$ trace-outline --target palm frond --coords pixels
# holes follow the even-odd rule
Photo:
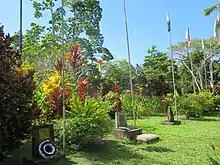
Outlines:
[[[217,5],[214,5],[205,9],[204,10],[204,14],[205,16],[209,16],[210,14],[216,10],[220,9],[220,4],[215,4]]]

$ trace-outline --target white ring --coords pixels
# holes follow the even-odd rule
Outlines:
[[[54,142],[51,142],[48,140],[41,142],[38,148],[39,153],[42,157],[46,159],[47,158],[54,158],[52,157],[56,156],[57,152],[56,146],[52,143]],[[51,152],[47,152],[45,149],[48,145],[51,146],[52,150]],[[45,143],[49,143],[45,145],[44,146]],[[42,147],[43,145],[43,149]]]
[[[55,151],[55,147],[50,143],[47,144],[43,146],[43,150],[46,154],[50,155],[54,153]],[[52,150],[51,152],[47,152],[46,149],[47,146],[49,146],[53,149]]]

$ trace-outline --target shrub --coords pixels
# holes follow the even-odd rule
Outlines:
[[[213,110],[219,110],[220,108],[220,95],[215,95],[214,98],[214,105]]]
[[[167,103],[165,103],[161,102],[161,98],[156,96],[149,97],[145,98],[146,97],[136,94],[134,94],[134,109],[136,113],[136,115],[140,116],[153,115],[160,113],[163,113],[167,111]],[[132,115],[133,117],[132,110],[131,97],[129,93],[123,93],[121,96],[122,103],[122,107],[125,112],[126,110],[127,115],[131,117]]]
[[[168,104],[167,102],[163,102],[161,101],[161,97],[153,96],[152,97],[148,97],[145,102],[145,108],[146,106],[145,111],[148,113],[146,114],[153,115],[160,113],[166,113],[167,111],[167,104]]]
[[[110,133],[112,128],[112,122],[107,113],[113,108],[110,103],[111,102],[105,101],[104,102],[102,98],[95,99],[86,97],[84,101],[82,102],[79,97],[75,94],[73,92],[72,97],[70,100],[70,111],[67,111],[67,117],[65,126],[66,144],[67,150],[79,150],[83,148],[90,140],[96,140],[101,139],[106,135]],[[62,124],[61,120],[56,120],[55,123],[55,133],[56,139],[58,143],[56,144],[62,144]]]
[[[13,51],[14,50],[10,47],[11,43],[11,39],[9,35],[4,35],[3,31],[3,27],[0,27],[0,91],[1,95],[0,100],[0,162],[13,150],[20,145],[22,140],[26,138],[29,128],[31,125],[32,114],[32,110],[29,105],[31,102],[34,89],[34,83],[33,78],[34,72],[29,70],[28,72],[18,68],[18,60],[19,54]]]
[[[205,111],[211,111],[214,106],[214,98],[211,92],[207,92],[203,91],[197,94],[186,94],[181,96],[177,96],[177,108],[179,112],[186,115],[186,117],[193,116],[198,116],[202,115]],[[173,103],[171,103],[172,105],[173,107]]]
[[[132,108],[131,97],[129,93],[123,93],[120,98],[121,98],[122,103],[122,107],[123,111],[125,111],[128,116],[131,117],[133,116]],[[134,109],[137,115],[143,115],[143,113],[145,110],[144,103],[142,101],[141,97],[139,95],[135,94],[134,95]]]

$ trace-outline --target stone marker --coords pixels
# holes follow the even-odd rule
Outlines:
[[[168,113],[167,111],[168,116],[168,120],[169,122],[173,122],[174,121],[174,117],[173,112],[170,106],[168,108]]]
[[[138,142],[149,143],[155,142],[159,141],[159,136],[152,134],[140,134],[142,135],[138,135],[136,139]]]
[[[136,140],[137,135],[143,134],[142,133],[142,129],[130,126],[127,125],[126,113],[122,111],[120,111],[115,113],[115,137],[118,139],[125,139],[132,140],[130,141]]]
[[[115,112],[115,127],[116,129],[120,127],[127,127],[127,124],[126,113],[122,111],[118,111],[120,112]]]
[[[172,110],[170,106],[169,105],[167,113],[168,119],[168,120],[161,122],[161,124],[166,125],[180,125],[181,123],[181,121],[174,120],[174,115]]]

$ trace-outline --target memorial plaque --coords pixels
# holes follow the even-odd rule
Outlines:
[[[40,143],[46,140],[48,140],[52,142],[54,142],[54,133],[53,124],[49,124],[45,125],[33,126],[32,143],[32,156],[35,158],[39,158],[40,156],[38,152],[38,147]]]
[[[116,128],[121,127],[127,127],[127,124],[126,113],[121,111],[120,112],[116,112],[115,115],[115,126]]]

